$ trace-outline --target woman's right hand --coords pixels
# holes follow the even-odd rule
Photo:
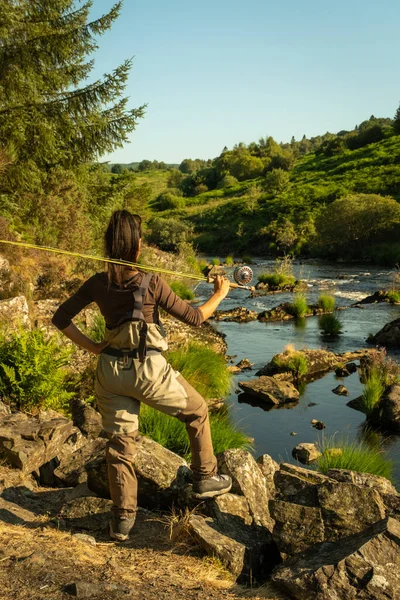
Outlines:
[[[230,284],[229,279],[220,275],[216,275],[214,281],[214,293],[219,295],[222,299],[226,297],[228,295],[230,288]]]

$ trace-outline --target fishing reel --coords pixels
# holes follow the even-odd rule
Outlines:
[[[252,280],[253,276],[253,272],[251,268],[247,266],[242,266],[236,268],[233,273],[234,282],[230,282],[230,287],[233,289],[242,289],[252,291],[255,289],[253,286],[248,285]],[[213,282],[213,277],[211,276],[208,281],[211,283]]]

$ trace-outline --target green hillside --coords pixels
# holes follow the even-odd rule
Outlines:
[[[351,206],[355,217],[360,208],[369,213],[369,221],[383,201],[383,212],[390,213],[382,196],[389,196],[400,202],[400,137],[387,128],[383,140],[354,149],[341,148],[330,156],[332,149],[322,146],[315,152],[298,157],[290,170],[278,168],[267,171],[261,176],[241,181],[233,180],[233,176],[226,176],[227,182],[235,184],[186,197],[176,195],[177,189],[171,189],[149,203],[152,213],[157,213],[155,220],[167,219],[170,227],[174,221],[186,224],[192,233],[191,238],[199,250],[209,253],[259,254],[266,255],[284,252],[318,255],[341,255],[338,248],[324,247],[324,241],[321,237],[321,223],[334,202],[353,195],[346,205]],[[398,219],[396,202],[393,221],[381,223],[382,227],[372,231],[374,245],[379,246],[379,252],[371,256],[370,247],[349,247],[345,243],[346,255],[363,256],[387,261],[398,260],[394,244],[398,236]],[[362,225],[364,217],[360,214],[358,218]],[[380,220],[374,217],[375,225]]]

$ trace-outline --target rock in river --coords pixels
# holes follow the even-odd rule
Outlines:
[[[317,459],[321,456],[321,452],[317,449],[315,445],[310,443],[300,443],[292,450],[292,455],[295,459],[304,464],[309,464]]]
[[[245,392],[254,396],[270,404],[275,405],[298,401],[300,394],[293,384],[287,381],[279,380],[273,377],[262,376],[258,378],[248,381],[238,382],[238,386]]]
[[[383,346],[393,346],[395,347],[400,346],[400,318],[393,321],[388,323],[377,333],[369,338],[368,337],[368,341],[376,345]]]
[[[238,307],[228,310],[217,310],[214,314],[214,319],[217,321],[224,321],[247,322],[257,320],[259,314],[255,311],[250,310],[244,307]]]

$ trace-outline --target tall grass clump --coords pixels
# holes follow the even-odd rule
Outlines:
[[[194,298],[194,294],[192,290],[184,283],[180,281],[173,281],[170,285],[171,288],[181,299],[186,300],[193,300]]]
[[[374,368],[369,373],[366,379],[366,382],[363,388],[361,407],[367,416],[371,415],[374,409],[379,403],[386,388],[386,387],[381,374]]]
[[[43,409],[50,409],[67,412],[69,399],[73,396],[73,392],[68,390],[66,379],[68,374],[66,368],[74,351],[71,346],[61,345],[58,336],[47,337],[41,329],[34,329],[27,331],[22,328],[8,336],[4,331],[0,331],[0,396],[14,408],[32,413],[36,413]]]
[[[393,290],[388,292],[387,293],[387,297],[389,301],[389,302],[394,304],[396,303],[400,303],[400,292],[398,291]]]
[[[400,365],[394,360],[386,355],[386,349],[380,349],[374,353],[364,367],[364,376],[365,382],[363,390],[361,407],[363,411],[368,417],[378,405],[387,387],[399,382],[400,376]]]
[[[295,279],[293,276],[282,273],[264,273],[258,275],[258,282],[266,284],[271,288],[282,288],[288,286],[293,286],[295,283]]]
[[[234,260],[232,255],[228,255],[225,259],[225,261],[224,261],[227,266],[230,266],[234,264]]]
[[[321,294],[318,299],[318,306],[325,312],[333,312],[333,311],[335,307],[335,300],[334,296]]]
[[[184,424],[177,419],[160,412],[146,405],[142,404],[140,414],[140,431],[158,443],[186,459],[190,460],[190,448],[188,436]],[[250,445],[248,437],[240,430],[235,427],[231,422],[228,415],[215,413],[210,415],[210,424],[214,451],[216,454],[230,448],[249,448]]]
[[[289,304],[288,308],[288,312],[295,317],[298,318],[304,317],[309,311],[306,298],[303,294],[297,294],[294,299],[293,302]]]
[[[342,325],[339,319],[332,314],[325,314],[320,317],[318,322],[318,326],[322,334],[328,336],[338,336],[341,332]]]
[[[279,370],[292,372],[295,377],[298,378],[304,377],[308,372],[309,368],[308,361],[306,355],[300,351],[296,351],[290,348],[284,352],[284,353],[273,358],[272,362],[273,366],[279,367]]]
[[[214,266],[219,266],[220,264],[220,259],[218,258],[214,258],[212,259],[210,264]]]
[[[192,341],[187,347],[167,353],[167,360],[172,364],[173,368],[180,372],[185,379],[205,398],[219,398],[227,396],[231,389],[232,374],[227,369],[224,357],[206,346]]]
[[[368,447],[364,442],[350,442],[346,440],[336,441],[333,439],[322,442],[322,454],[316,463],[318,470],[326,475],[329,469],[346,469],[363,473],[368,473],[384,477],[390,480],[392,479],[393,464],[392,461],[386,458],[382,450],[378,447]]]

